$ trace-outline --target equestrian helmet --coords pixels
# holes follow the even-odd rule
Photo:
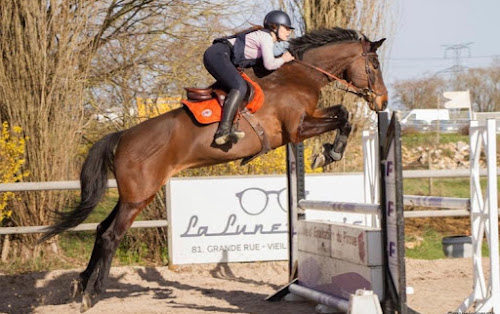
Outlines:
[[[287,26],[290,29],[294,29],[291,25],[291,20],[287,13],[284,12],[280,10],[275,10],[270,12],[265,16],[263,24],[265,28],[270,29],[271,29],[271,24]]]

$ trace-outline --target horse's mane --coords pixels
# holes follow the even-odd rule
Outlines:
[[[296,38],[290,40],[290,45],[289,52],[297,58],[302,59],[304,53],[309,49],[318,47],[330,43],[339,43],[349,41],[369,40],[365,35],[358,31],[350,29],[345,29],[338,27],[329,29],[325,28],[314,30],[300,37]]]

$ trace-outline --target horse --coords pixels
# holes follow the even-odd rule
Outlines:
[[[83,294],[81,311],[89,309],[94,298],[103,293],[105,280],[109,274],[112,258],[120,242],[136,217],[145,206],[152,201],[156,193],[168,179],[183,169],[219,164],[258,154],[263,145],[258,136],[247,122],[239,123],[246,136],[235,144],[231,143],[219,146],[212,142],[217,124],[200,125],[184,106],[143,122],[128,129],[104,136],[91,147],[80,174],[81,190],[81,202],[70,213],[62,213],[57,222],[48,228],[39,243],[83,222],[99,202],[105,193],[108,171],[112,172],[116,178],[119,194],[118,202],[107,218],[98,225],[94,247],[88,265],[73,285],[73,295]],[[296,143],[328,131],[338,130],[334,143],[326,143],[321,164],[341,159],[351,129],[348,112],[342,104],[321,109],[317,107],[321,89],[335,78],[341,80],[350,90],[366,100],[373,111],[385,110],[388,102],[388,94],[383,79],[376,51],[386,38],[373,42],[360,32],[348,29],[334,28],[312,31],[300,37],[291,40],[289,49],[296,59],[265,75],[254,69],[247,69],[247,74],[262,87],[265,96],[262,108],[254,114],[267,134],[271,150],[291,142]],[[93,293],[87,291],[88,282],[93,272],[97,272]]]

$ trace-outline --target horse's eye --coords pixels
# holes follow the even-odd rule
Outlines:
[[[373,59],[373,65],[374,69],[378,69],[380,65],[379,66],[379,62],[376,58],[374,61]]]

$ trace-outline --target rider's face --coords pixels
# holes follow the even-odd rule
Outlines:
[[[291,35],[292,31],[291,29],[285,26],[281,25],[280,24],[278,31],[278,36],[280,40],[284,41],[288,40],[290,35]]]

